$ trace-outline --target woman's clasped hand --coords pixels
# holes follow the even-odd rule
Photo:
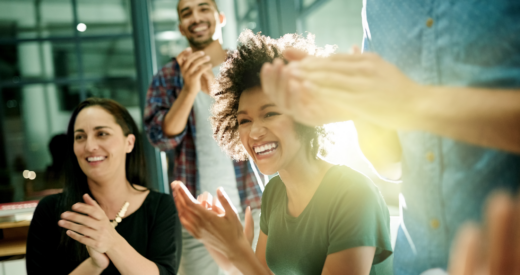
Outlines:
[[[103,269],[107,267],[110,261],[105,253],[120,242],[122,237],[118,234],[114,227],[111,223],[103,210],[96,201],[91,198],[87,193],[83,197],[85,203],[76,203],[71,208],[76,212],[67,211],[61,214],[61,220],[57,223],[62,227],[68,230],[67,235],[77,241],[87,246],[87,250],[95,265]]]

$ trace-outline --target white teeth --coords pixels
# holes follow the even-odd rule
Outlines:
[[[275,143],[271,143],[257,147],[254,147],[254,149],[255,153],[260,154],[264,154],[269,153],[265,151],[268,151],[272,149],[277,147]]]
[[[86,159],[90,162],[95,161],[99,161],[105,159],[105,157],[101,156],[97,157],[90,157]]]
[[[196,32],[201,31],[207,29],[207,27],[205,26],[200,26],[202,27],[198,27],[193,30]]]

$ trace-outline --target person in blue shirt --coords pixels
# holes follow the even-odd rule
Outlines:
[[[335,55],[328,58],[307,57],[294,50],[284,53],[288,59],[300,61],[284,66],[280,60],[264,66],[262,73],[262,86],[274,102],[298,121],[312,125],[354,119],[358,132],[360,145],[365,155],[375,168],[382,173],[397,165],[401,165],[402,193],[400,200],[403,221],[399,229],[394,253],[394,271],[396,275],[420,274],[432,269],[447,270],[450,247],[458,229],[465,221],[480,221],[485,200],[494,190],[501,189],[514,193],[520,184],[520,34],[520,2],[511,0],[484,2],[468,0],[454,1],[393,1],[367,0],[362,11],[364,30],[363,53]]]

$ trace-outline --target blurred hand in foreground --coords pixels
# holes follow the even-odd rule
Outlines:
[[[410,113],[417,107],[413,97],[422,87],[403,74],[398,68],[384,60],[375,53],[360,53],[359,48],[353,48],[352,54],[337,54],[325,57],[306,56],[304,52],[294,49],[289,49],[284,52],[284,57],[290,62],[287,66],[279,58],[271,64],[265,63],[261,72],[261,78],[263,90],[275,103],[299,122],[309,125],[321,125],[327,123],[349,120],[355,117],[359,117],[377,124],[395,128],[405,128],[411,118]]]
[[[498,193],[493,195],[489,201],[486,211],[484,224],[480,227],[473,224],[469,224],[463,227],[459,232],[451,253],[449,275],[516,275],[520,274],[520,197],[513,200],[508,194],[502,193]]]

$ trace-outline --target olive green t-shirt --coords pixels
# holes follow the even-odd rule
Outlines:
[[[267,235],[266,260],[270,270],[276,274],[290,275],[321,274],[327,255],[355,247],[366,246],[376,247],[375,253],[370,274],[391,274],[391,257],[392,251],[390,239],[389,218],[389,213],[385,203],[378,189],[370,179],[358,172],[345,166],[333,166],[327,172],[312,198],[302,213],[296,218],[290,215],[287,208],[288,202],[285,185],[279,177],[275,177],[267,184],[262,197],[261,219],[260,226],[263,233]]]

